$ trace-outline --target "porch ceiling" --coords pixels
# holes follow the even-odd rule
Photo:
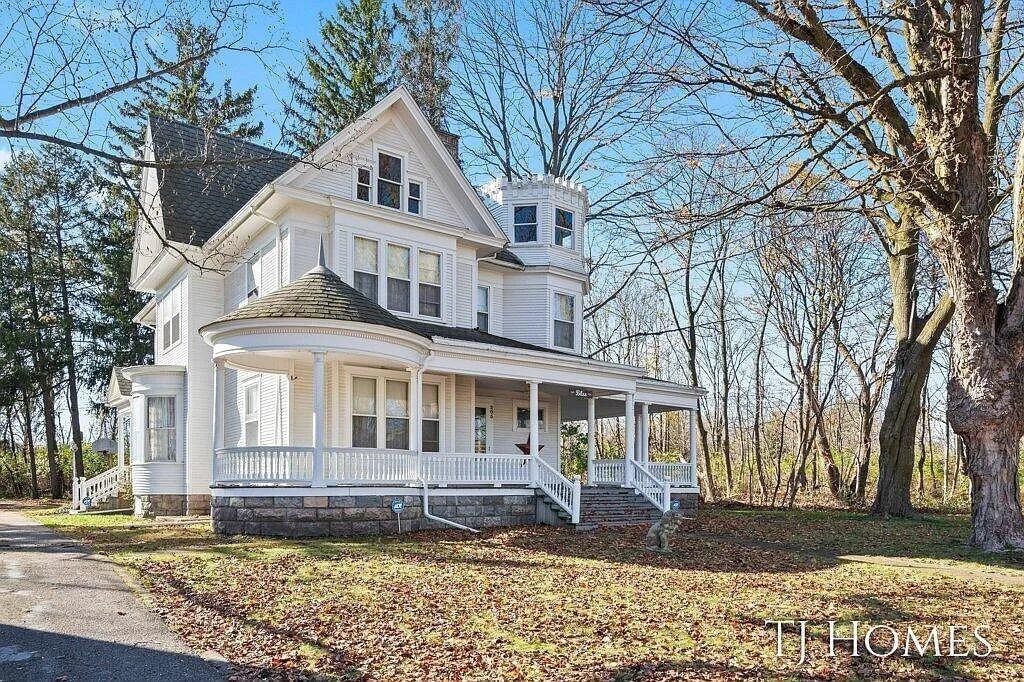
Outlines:
[[[562,421],[585,421],[587,417],[587,399],[566,395],[561,398]],[[620,395],[612,397],[597,397],[595,404],[595,414],[598,419],[623,417],[625,412],[624,401]],[[653,414],[676,411],[684,408],[674,406],[649,403],[649,414]],[[635,413],[639,414],[639,402]]]

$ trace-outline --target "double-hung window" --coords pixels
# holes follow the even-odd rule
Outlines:
[[[525,205],[523,206],[515,206],[513,210],[514,218],[514,241],[518,243],[525,242],[537,242],[537,205]]]
[[[354,263],[353,268],[354,288],[372,301],[378,302],[378,241],[361,237],[354,237]]]
[[[564,209],[555,208],[554,244],[558,246],[562,246],[569,249],[573,248],[574,231],[573,230],[573,212]]]
[[[244,444],[247,446],[255,446],[259,444],[259,385],[256,381],[244,386],[243,397]]]
[[[389,244],[387,248],[387,309],[395,311],[409,313],[411,309],[410,294],[411,289],[410,264],[410,248]]]
[[[352,419],[352,447],[377,448],[377,406],[376,379],[371,378],[353,377],[352,382],[352,397],[351,401]]]
[[[377,204],[396,209],[401,209],[402,181],[402,159],[382,152],[378,156]]]
[[[176,426],[175,397],[149,396],[146,400],[146,440],[144,454],[144,461],[150,462],[161,461],[176,461]]]
[[[440,385],[424,383],[422,387],[421,412],[421,429],[422,435],[421,452],[440,452],[440,406],[439,402],[440,392]]]
[[[478,286],[476,293],[476,325],[479,330],[487,333],[489,329],[489,288],[485,286]]]
[[[439,318],[441,314],[441,258],[440,254],[423,251],[418,251],[418,293],[419,299],[418,306],[420,315]]]
[[[571,349],[575,348],[575,301],[574,297],[556,292],[554,303],[554,319],[553,340],[555,346]]]
[[[250,300],[259,296],[259,285],[261,277],[261,255],[258,251],[245,263],[246,289],[246,293],[245,297],[246,301]]]
[[[409,382],[388,379],[385,383],[386,429],[386,442],[385,447],[389,449],[409,449],[409,440],[410,416],[409,411]]]
[[[410,181],[408,184],[408,198],[407,200],[408,212],[413,214],[420,215],[422,214],[422,185],[418,182]]]
[[[516,431],[530,431],[530,410],[528,406],[522,405],[515,405],[515,422],[514,427]],[[542,432],[546,431],[545,408],[538,405],[538,430]]]
[[[175,285],[160,302],[159,307],[161,322],[161,337],[162,349],[166,349],[180,341],[180,295],[181,289],[180,285]]]
[[[371,199],[371,187],[372,189],[371,178],[372,172],[370,168],[362,167],[357,168],[356,183],[356,198],[361,201],[369,202]]]

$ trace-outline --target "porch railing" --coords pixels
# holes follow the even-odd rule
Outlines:
[[[214,482],[225,484],[276,484],[309,485],[312,480],[312,470],[313,448],[297,446],[246,446],[219,449],[215,454],[214,465]]]
[[[406,485],[416,483],[420,476],[420,465],[419,458],[414,452],[406,450],[373,449],[365,448],[324,448],[324,482],[328,485],[364,484],[366,483]]]
[[[693,485],[693,474],[694,468],[690,463],[682,462],[646,462],[645,465],[649,472],[661,479],[667,481],[675,486],[689,486]]]
[[[536,483],[538,487],[559,505],[563,509],[570,514],[572,523],[578,523],[580,518],[581,485],[578,477],[573,480],[569,480],[553,467],[541,458],[536,459]]]
[[[668,511],[671,505],[671,484],[655,475],[647,469],[647,465],[631,460],[629,463],[632,483],[632,487],[643,495],[656,507],[663,512]]]
[[[591,464],[589,484],[620,484],[624,482],[625,463],[625,459],[594,459]]]
[[[473,484],[500,485],[530,485],[530,455],[478,454],[456,454],[424,453],[421,458],[422,471],[424,480],[431,484]]]
[[[91,478],[79,477],[72,479],[72,511],[82,511],[119,493],[122,486],[130,477],[130,468],[122,466],[109,469]]]

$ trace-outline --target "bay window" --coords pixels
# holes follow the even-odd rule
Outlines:
[[[377,407],[376,380],[372,378],[366,378],[354,377],[352,381],[352,397],[351,401],[352,419],[352,447],[377,448]]]
[[[409,313],[411,309],[410,296],[411,285],[410,268],[410,248],[389,244],[387,248],[387,308],[390,310]]]
[[[175,398],[170,396],[148,396],[146,400],[146,439],[143,460],[147,462],[176,461],[176,411]]]
[[[418,252],[418,277],[419,313],[424,316],[441,317],[441,258],[440,254],[423,251]]]
[[[402,159],[380,151],[378,159],[377,204],[399,210],[401,206],[402,182]]]
[[[385,447],[389,449],[409,449],[409,418],[408,381],[386,380],[385,385],[386,427],[386,442]]]
[[[476,294],[476,316],[477,328],[481,331],[488,332],[489,328],[489,288],[485,286],[478,286]]]
[[[424,383],[422,387],[421,412],[421,452],[440,452],[440,385]]]
[[[354,237],[354,248],[353,283],[355,289],[374,302],[378,302],[378,241],[361,237]]]
[[[518,243],[523,242],[533,242],[537,241],[537,205],[515,206],[513,210],[514,216],[514,241]]]
[[[573,213],[565,209],[555,208],[554,244],[558,246],[562,246],[569,249],[573,249]]]
[[[574,297],[556,292],[554,304],[554,320],[553,341],[555,346],[571,349],[575,348],[575,326],[574,321],[575,301]]]

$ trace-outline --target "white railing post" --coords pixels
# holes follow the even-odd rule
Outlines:
[[[635,394],[631,392],[625,394],[625,431],[624,435],[625,445],[625,460],[624,467],[623,484],[627,486],[632,485],[633,479],[632,465],[635,458]]]
[[[671,484],[667,481],[662,482],[663,490],[664,507],[661,512],[665,512],[671,509]]]
[[[696,420],[697,408],[689,410],[689,450],[690,456],[691,478],[690,485],[696,488],[698,484],[697,469],[697,437]]]
[[[593,485],[594,481],[594,462],[596,458],[596,400],[592,395],[588,400],[588,429],[587,452],[587,472],[588,484]]]
[[[573,492],[571,518],[573,524],[578,524],[580,520],[581,496],[581,484],[580,477],[577,475],[573,480]]]
[[[529,387],[530,431],[530,451],[531,463],[530,467],[531,479],[531,486],[536,486],[538,479],[538,470],[537,460],[539,457],[539,382],[533,380],[528,381]]]
[[[316,350],[313,354],[313,434],[314,444],[312,456],[312,487],[325,487],[324,476],[324,460],[323,456],[325,424],[325,397],[324,366],[325,352]]]
[[[80,494],[79,487],[79,478],[74,476],[72,478],[72,509],[77,510],[79,507],[80,498],[79,495]]]

